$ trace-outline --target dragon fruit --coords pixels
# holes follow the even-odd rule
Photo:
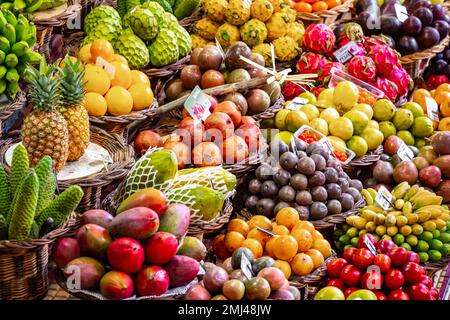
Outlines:
[[[371,58],[375,63],[378,74],[383,76],[387,76],[391,70],[393,66],[401,68],[401,65],[398,59],[398,55],[397,55],[396,51],[390,48],[386,45],[382,46],[376,46],[372,47],[370,51],[368,51],[367,56]]]
[[[364,56],[355,56],[348,62],[347,67],[349,74],[365,82],[370,83],[375,79],[377,71],[376,66],[374,62],[370,57]]]
[[[396,84],[398,89],[398,94],[399,96],[403,96],[408,93],[412,80],[408,73],[402,68],[401,67],[393,66],[388,75],[386,78]]]
[[[304,40],[304,44],[307,50],[310,51],[323,54],[328,54],[332,53],[336,41],[336,37],[330,27],[324,24],[310,24],[305,31]]]
[[[347,44],[352,41],[354,41],[359,49],[356,53],[353,53],[353,55],[364,55],[365,53],[364,47],[362,43],[362,41],[364,38],[364,34],[362,29],[360,25],[356,23],[348,23],[346,24],[345,24],[344,28],[337,41],[339,47],[345,46]]]
[[[375,86],[382,91],[383,91],[386,97],[393,102],[396,100],[398,93],[398,89],[397,85],[393,82],[385,78],[378,77],[376,81]]]
[[[318,71],[318,80],[322,83],[328,83],[331,77],[331,69],[334,68],[344,71],[346,70],[344,65],[340,63],[336,62],[326,62]]]
[[[289,81],[285,81],[282,86],[281,91],[286,101],[291,100],[300,95],[303,92],[308,91],[310,90],[306,86]]]
[[[363,44],[364,48],[368,53],[372,48],[376,47],[381,46],[386,46],[387,44],[386,40],[381,36],[372,36],[370,37],[364,37],[363,40]]]
[[[309,52],[307,53],[302,55],[298,61],[297,64],[297,69],[298,73],[302,74],[309,73],[318,73],[318,70],[322,68],[327,62],[326,58],[323,56],[319,54]]]

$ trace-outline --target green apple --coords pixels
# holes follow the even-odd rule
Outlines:
[[[345,300],[345,297],[343,292],[338,288],[332,286],[322,288],[319,292],[318,290],[317,294],[314,296],[314,300]]]
[[[347,298],[347,300],[377,300],[377,296],[371,291],[366,289],[360,289],[362,290],[357,290],[351,293]]]

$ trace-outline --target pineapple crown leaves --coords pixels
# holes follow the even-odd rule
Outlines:
[[[59,77],[61,80],[61,89],[62,97],[61,104],[64,106],[74,106],[79,105],[84,98],[85,94],[85,88],[84,90],[85,83],[84,78],[85,70],[81,63],[80,59],[73,60],[73,58],[66,56],[64,60],[64,66],[61,70],[60,68]]]
[[[25,75],[30,85],[29,93],[28,96],[35,110],[52,111],[59,106],[61,99],[61,89],[60,84],[61,80],[57,77],[55,75],[56,68],[52,65],[48,65],[44,58],[42,58],[38,69],[30,65],[28,65],[25,71]]]

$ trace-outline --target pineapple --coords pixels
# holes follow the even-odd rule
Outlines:
[[[69,134],[69,151],[67,161],[73,161],[77,160],[82,156],[90,141],[90,135],[89,118],[87,110],[81,104],[84,98],[85,93],[83,80],[84,74],[84,68],[79,60],[73,61],[68,55],[65,59],[64,68],[60,71],[62,97],[61,102],[57,109],[64,117],[67,121]]]
[[[38,70],[30,66],[27,70],[30,86],[28,97],[33,107],[33,111],[25,118],[22,130],[22,142],[26,149],[29,157],[31,167],[34,167],[45,155],[49,155],[53,161],[53,168],[58,173],[64,166],[67,160],[69,144],[69,139],[67,122],[61,114],[55,110],[60,103],[61,97],[60,78],[55,77],[55,68],[51,65],[47,65],[44,58],[42,59]]]

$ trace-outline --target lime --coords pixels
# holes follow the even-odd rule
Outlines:
[[[406,237],[406,241],[409,245],[414,246],[416,246],[418,244],[418,240],[416,236],[414,235],[409,235]]]
[[[350,228],[351,228],[351,226],[347,224],[344,224],[342,227],[342,231],[345,232]]]
[[[439,230],[435,229],[436,230],[432,231],[433,237],[435,239],[439,239],[440,235],[441,234]]]
[[[440,240],[436,239],[433,239],[428,242],[430,246],[431,249],[436,250],[440,250],[442,248],[443,244]]]
[[[436,262],[441,260],[442,259],[442,255],[440,251],[436,250],[429,250],[428,253],[429,256],[431,261],[432,261]]]
[[[342,235],[340,238],[339,236],[339,241],[343,243],[345,245],[349,244],[350,242],[350,237],[347,235],[346,234]]]
[[[355,227],[351,227],[351,228],[347,230],[346,235],[347,235],[351,238],[352,238],[358,235],[358,229]]]
[[[429,231],[424,231],[420,236],[419,238],[422,240],[428,241],[432,239],[433,239],[433,233]]]
[[[423,252],[424,252],[428,251],[429,247],[429,245],[426,241],[422,240],[419,240],[417,245],[418,249],[418,251]]]
[[[450,253],[450,245],[449,243],[445,243],[447,244],[444,244],[440,251],[443,257],[445,257],[449,255]]]
[[[366,233],[367,233],[367,230],[365,229],[363,229],[359,231],[358,235],[361,236]]]
[[[439,238],[440,241],[442,241],[442,243],[449,243],[450,241],[450,233],[443,232],[443,234],[442,232]]]
[[[350,242],[351,245],[355,247],[357,247],[358,243],[359,237],[353,237]]]
[[[343,235],[345,233],[340,229],[335,229],[337,230],[334,230],[333,234],[333,238],[336,242],[339,238],[339,237]]]
[[[348,249],[354,247],[350,244],[348,244],[344,246],[344,251],[346,251]]]
[[[412,249],[410,245],[407,243],[405,242],[401,244],[400,247],[402,247],[409,251],[413,250]]]
[[[429,255],[425,252],[419,252],[418,255],[419,255],[420,263],[424,263],[428,261],[429,257]]]
[[[391,236],[390,236],[386,234],[385,234],[380,238],[383,239],[392,240]]]
[[[338,241],[337,240],[336,245],[337,249],[343,251],[343,250],[345,246],[342,242]]]
[[[398,245],[400,245],[405,242],[405,237],[401,234],[395,234],[395,236],[393,238],[394,243]]]

